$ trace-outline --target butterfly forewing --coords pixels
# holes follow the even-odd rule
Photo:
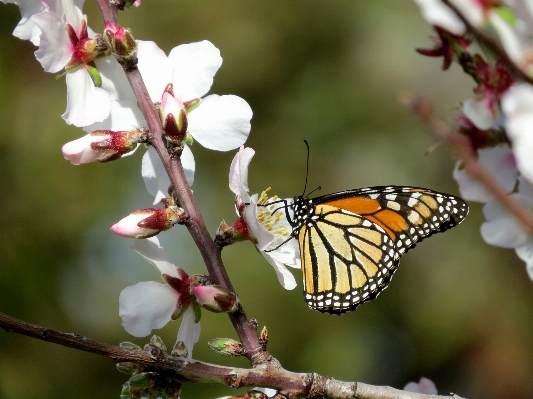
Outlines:
[[[327,195],[310,200],[299,197],[295,198],[293,209],[295,217],[292,223],[294,231],[298,236],[301,254],[305,299],[309,307],[320,311],[339,314],[356,308],[359,304],[373,299],[386,287],[399,263],[399,257],[421,240],[435,233],[444,231],[459,224],[467,215],[468,207],[464,201],[457,197],[421,188],[386,186],[353,190]]]

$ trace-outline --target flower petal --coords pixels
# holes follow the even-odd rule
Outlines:
[[[301,262],[299,245],[297,240],[295,239],[286,240],[286,238],[278,237],[274,241],[270,246],[272,248],[276,248],[277,245],[279,245],[285,241],[287,242],[282,245],[277,249],[270,252],[269,253],[271,257],[287,266],[295,268],[301,268]]]
[[[160,102],[165,88],[168,84],[172,82],[173,71],[172,66],[164,52],[152,41],[137,41],[138,49],[137,48],[138,63],[138,67],[150,96],[153,102]]]
[[[142,238],[148,235],[152,235],[156,234],[160,232],[160,230],[142,227],[141,228],[138,224],[145,219],[155,214],[156,211],[153,207],[151,211],[142,210],[142,211],[139,210],[123,218],[118,222],[113,225],[110,229],[115,234],[128,238]]]
[[[95,151],[91,148],[90,144],[94,142],[102,140],[102,136],[92,136],[88,134],[78,139],[67,143],[62,148],[62,152],[65,159],[71,162],[71,164],[76,165],[84,164],[96,161],[105,156],[105,152],[99,151]]]
[[[18,5],[21,13],[21,19],[14,30],[12,34],[22,40],[30,40],[35,46],[39,46],[41,32],[31,17],[46,11],[46,9],[42,3],[34,0],[10,0],[3,3],[14,3]]]
[[[431,395],[437,395],[438,393],[437,389],[434,383],[429,378],[422,377],[419,382],[420,383],[412,382],[408,383],[403,389],[405,391],[424,394]]]
[[[171,320],[171,316],[175,309],[178,299],[178,294],[167,285],[151,281],[149,282],[142,282],[126,288],[122,291],[119,297],[119,314],[122,319],[122,324],[126,331],[132,335],[138,337],[143,337],[149,335],[153,329],[161,328]]]
[[[222,64],[222,60],[219,50],[210,42],[205,40],[200,42],[180,45],[171,50],[168,59],[172,66],[174,71],[172,81],[174,85],[175,95],[177,99],[183,102],[201,97],[209,91],[212,85],[214,76]]]
[[[232,192],[239,196],[243,202],[249,202],[248,170],[249,165],[255,153],[255,151],[251,148],[246,148],[242,145],[235,156],[230,167],[229,180],[229,186]]]
[[[467,99],[463,104],[463,112],[468,119],[478,128],[482,130],[488,130],[492,126],[496,119],[496,117],[490,104],[485,98],[479,99],[481,100]]]
[[[519,171],[531,182],[533,182],[533,158],[531,155],[533,152],[533,87],[524,83],[520,83],[512,85],[509,89],[503,96],[501,102],[503,110],[506,116],[506,133],[511,140],[516,157]]]
[[[135,239],[130,247],[154,266],[163,274],[166,274],[173,277],[179,278],[179,276],[175,265],[170,260],[167,254],[161,246],[157,237],[152,237],[145,239]]]
[[[112,100],[128,100],[133,104],[135,109],[139,109],[137,105],[137,100],[133,91],[127,79],[123,69],[114,57],[106,57],[104,58],[94,60],[102,79],[102,84],[101,88],[107,92]],[[139,126],[147,126],[143,116],[142,117],[138,125]]]
[[[135,100],[110,100],[110,112],[107,118],[100,122],[94,123],[88,126],[83,127],[83,130],[87,132],[91,132],[95,130],[102,130],[125,131],[132,130],[140,126],[146,126],[144,118]]]
[[[201,330],[199,321],[197,324],[195,321],[195,314],[192,306],[189,306],[182,316],[182,322],[179,329],[177,337],[177,341],[183,341],[188,351],[188,359],[192,358],[192,354],[193,348],[195,343],[198,342]]]
[[[525,245],[531,239],[529,234],[515,218],[496,201],[490,201],[483,207],[483,212],[487,221],[481,225],[481,233],[484,240],[489,244],[506,248],[514,248]],[[533,199],[513,193],[512,197],[519,203],[528,209],[532,209]]]
[[[530,240],[528,243],[523,246],[516,248],[516,253],[519,258],[525,262],[526,262],[526,269],[528,273],[529,278],[533,281],[533,240]]]
[[[243,144],[248,137],[251,127],[250,121],[253,113],[247,102],[238,96],[230,95],[221,96],[215,95],[210,95],[202,100],[198,107],[188,114],[189,131],[193,138],[206,148],[221,151],[226,151],[237,148]]]
[[[287,267],[282,263],[273,258],[270,254],[260,250],[260,252],[271,265],[273,266],[278,278],[279,283],[287,290],[292,290],[297,286],[296,281],[294,277]]]
[[[160,202],[162,198],[168,197],[168,189],[171,184],[168,176],[161,160],[157,152],[153,147],[149,147],[142,159],[142,174],[145,185],[148,192],[155,197],[153,204]],[[191,187],[194,181],[195,165],[194,157],[189,147],[185,146],[181,155],[181,160],[187,182]]]
[[[464,35],[465,29],[463,22],[446,6],[439,0],[414,0],[419,5],[423,18],[429,23],[443,28],[456,35]]]
[[[509,193],[515,188],[518,172],[513,152],[508,146],[496,146],[498,147],[478,149],[478,162],[483,165],[500,184]],[[468,174],[465,168],[460,168],[461,163],[457,161],[453,174],[453,176],[459,185],[459,189],[462,197],[467,200],[482,202],[487,202],[494,199],[493,195],[479,181]]]
[[[258,207],[257,202],[258,194],[254,194],[250,199],[250,203],[246,207],[243,215],[247,225],[252,235],[257,241],[257,245],[258,249],[263,250],[267,248],[271,244],[275,237],[274,234],[267,230],[258,220],[257,209]]]
[[[73,48],[65,29],[65,24],[61,15],[54,12],[47,11],[33,16],[31,19],[41,31],[39,48],[35,53],[36,58],[41,64],[43,68],[46,72],[56,73],[64,68],[70,59],[73,52]]]
[[[87,126],[97,122],[102,121],[109,116],[111,105],[108,94],[101,88],[95,87],[86,69],[82,68],[66,75],[67,89],[67,107],[65,112],[62,116],[67,124],[72,124],[79,127]]]

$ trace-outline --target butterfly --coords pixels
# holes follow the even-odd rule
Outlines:
[[[336,314],[342,314],[376,298],[379,293],[387,287],[400,262],[400,257],[419,242],[435,233],[443,232],[461,223],[468,214],[468,206],[463,200],[457,197],[423,188],[392,186],[381,186],[343,191],[314,198],[300,196],[294,197],[293,202],[286,204],[287,218],[292,228],[291,238],[297,239],[299,243],[305,300],[309,307],[318,311]]]

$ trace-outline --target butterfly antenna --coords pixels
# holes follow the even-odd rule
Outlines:
[[[310,149],[307,140],[303,140],[307,148],[306,170],[306,175],[304,189],[302,194],[302,198],[304,196],[306,191],[308,180],[309,167],[309,163]]]
[[[307,198],[316,191],[317,191],[321,190],[321,186],[319,186],[313,190],[305,196]]]

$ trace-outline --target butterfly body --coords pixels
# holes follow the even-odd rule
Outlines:
[[[299,243],[303,277],[305,301],[310,308],[323,312],[341,314],[375,298],[388,284],[399,264],[400,256],[425,238],[435,233],[442,232],[459,224],[467,215],[468,207],[464,201],[457,197],[422,188],[391,186],[382,186],[344,191],[313,198],[295,197],[293,203],[289,205],[292,214],[288,218],[293,230],[292,235]]]

